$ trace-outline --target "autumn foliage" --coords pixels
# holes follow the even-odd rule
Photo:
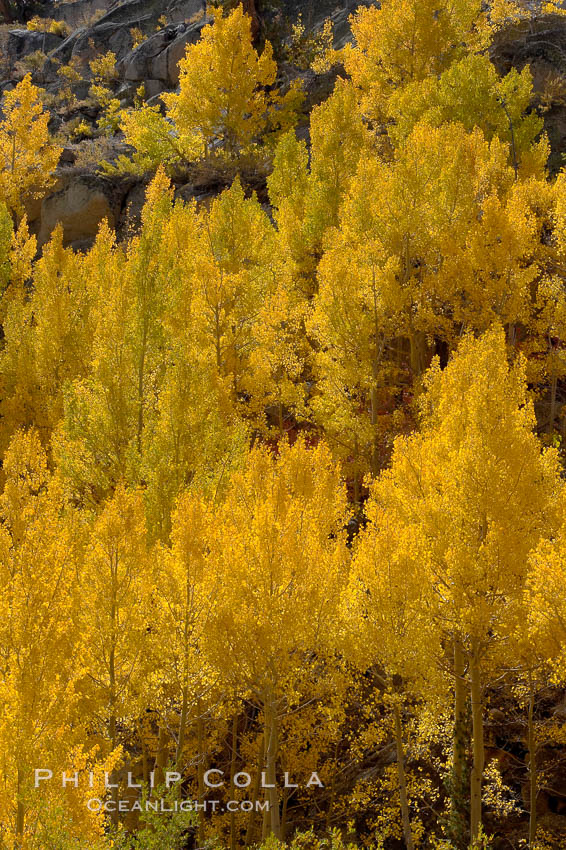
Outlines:
[[[0,508],[0,847],[10,850],[252,846],[416,848],[553,850],[564,846],[563,817],[552,818],[539,802],[559,773],[566,742],[562,701],[566,684],[566,494],[564,483],[566,424],[566,175],[547,173],[548,142],[534,107],[529,67],[501,76],[488,57],[494,32],[523,11],[510,2],[386,0],[352,15],[353,44],[319,59],[341,69],[331,95],[310,112],[308,142],[293,129],[301,110],[299,86],[281,87],[272,47],[252,42],[252,23],[241,7],[212,17],[181,63],[179,92],[164,96],[165,110],[141,105],[119,117],[131,154],[119,160],[117,171],[150,172],[139,230],[119,240],[105,221],[89,250],[75,251],[58,227],[40,253],[26,223],[26,205],[49,190],[60,152],[49,135],[40,93],[27,77],[5,97],[0,132],[0,454],[2,458]],[[207,203],[185,202],[174,193],[178,170],[202,161],[234,168],[235,180]],[[116,806],[139,793],[141,799],[251,801],[252,807],[149,815]],[[262,203],[245,181],[252,161],[269,169]],[[223,770],[226,786],[218,791],[206,783],[209,768]],[[36,768],[52,770],[55,781],[34,788]],[[112,804],[102,814],[86,805],[95,796]],[[250,786],[228,786],[241,772],[251,774]],[[80,777],[62,788],[61,771]],[[321,784],[306,785],[315,770]]]

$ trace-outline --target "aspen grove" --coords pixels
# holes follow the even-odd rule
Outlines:
[[[40,248],[28,224],[29,207],[55,185],[61,148],[50,132],[44,94],[28,75],[4,96],[0,126],[0,844],[1,850],[182,850],[186,848],[396,848],[560,850],[566,842],[566,634],[566,171],[548,169],[549,145],[534,99],[530,66],[501,75],[490,57],[501,29],[536,12],[510,0],[382,0],[352,13],[353,42],[334,50],[329,27],[320,36],[311,67],[333,81],[328,97],[307,111],[305,86],[284,76],[271,45],[240,4],[218,4],[180,64],[179,88],[154,106],[142,101],[115,114],[128,152],[99,166],[109,179],[144,176],[146,189],[139,227],[119,237],[105,220],[91,248],[68,246],[60,226]],[[175,180],[185,170],[213,177],[220,189],[203,201],[179,198]]]

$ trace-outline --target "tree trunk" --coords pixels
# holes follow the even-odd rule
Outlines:
[[[23,846],[25,819],[25,811],[24,804],[21,798],[23,779],[23,772],[20,766],[18,767],[17,776],[17,801],[16,824],[16,833],[15,850],[20,850]]]
[[[453,762],[451,800],[451,840],[459,847],[467,846],[464,835],[466,831],[466,819],[464,809],[464,801],[467,797],[466,778],[466,762],[467,740],[466,705],[465,659],[463,648],[459,637],[454,638],[454,712],[453,749]]]
[[[142,347],[140,355],[140,359],[138,369],[138,411],[137,434],[137,447],[140,454],[142,450],[142,438],[144,423],[144,392],[145,366],[147,346],[147,334],[148,336],[147,320],[144,320],[142,335]]]
[[[231,788],[234,788],[234,777],[236,773],[236,761],[238,730],[238,715],[236,714],[233,719],[232,731],[231,750],[230,775],[231,779]],[[231,810],[230,815],[230,850],[236,850],[237,843],[235,812]]]
[[[281,841],[285,843],[287,820],[288,804],[290,796],[289,789],[284,789],[283,794],[282,810],[281,819]]]
[[[395,736],[397,755],[397,767],[401,810],[404,839],[407,850],[414,850],[414,846],[411,829],[404,761],[404,752],[401,717],[398,703],[395,702],[394,707]]]
[[[426,338],[423,332],[411,329],[409,338],[410,344],[410,364],[414,377],[418,378],[425,371],[426,363]]]
[[[179,768],[183,752],[185,737],[185,731],[187,722],[188,706],[188,683],[185,682],[182,693],[182,702],[180,718],[179,733],[175,758],[175,764],[177,771]]]
[[[534,685],[530,671],[529,674],[529,693],[528,716],[528,731],[527,735],[528,741],[529,765],[529,799],[530,803],[529,822],[529,848],[531,850],[535,847],[537,827],[537,814],[536,810],[537,802],[537,756],[534,729],[534,708],[535,696]]]
[[[252,40],[255,45],[260,34],[261,24],[255,0],[243,0],[243,12],[251,17],[251,30]]]
[[[553,367],[551,378],[551,390],[550,409],[548,429],[549,435],[553,436],[556,414],[556,406],[557,384],[557,376],[555,373]]]
[[[204,783],[205,763],[206,753],[205,755],[204,726],[202,703],[199,697],[198,704],[197,731],[198,753],[198,785],[199,803],[203,803],[205,796],[205,787]],[[204,825],[204,812],[202,808],[199,808],[198,815],[198,839],[199,847],[203,847],[205,838]]]
[[[116,578],[118,571],[118,563],[113,564],[111,595],[112,593],[111,610],[111,636],[109,658],[109,735],[112,752],[117,748],[117,715],[116,660],[117,626],[117,608],[116,599],[117,595]],[[117,827],[119,819],[118,812],[119,788],[112,788],[111,796],[113,804],[113,810],[111,816],[112,823]],[[112,785],[118,785],[116,776],[112,781]]]
[[[479,837],[482,824],[482,784],[485,758],[484,747],[482,689],[480,675],[480,651],[478,639],[473,639],[470,661],[471,697],[473,744],[473,757],[470,788],[470,822],[472,847],[474,847]]]
[[[165,768],[167,764],[169,754],[168,749],[167,732],[165,722],[161,722],[159,728],[158,739],[156,756],[154,765],[155,783],[155,788],[163,784],[165,780]]]
[[[259,798],[261,773],[264,764],[265,754],[265,735],[262,734],[259,752],[256,775],[254,781],[252,797],[253,808],[249,811],[248,821],[245,839],[245,846],[250,847],[253,843],[255,824],[255,814],[256,804]]]
[[[270,832],[279,840],[281,836],[280,823],[279,800],[278,791],[276,783],[276,764],[278,752],[278,736],[276,704],[272,694],[267,694],[264,705],[266,746],[266,770],[267,798],[269,802],[269,816]]]

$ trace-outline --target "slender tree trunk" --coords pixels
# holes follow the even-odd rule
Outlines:
[[[409,338],[410,344],[410,363],[412,372],[415,377],[419,377],[424,372],[425,366],[425,337],[422,331],[418,331],[411,329]]]
[[[264,810],[262,824],[262,828],[261,841],[263,845],[263,843],[267,837],[269,833],[270,815],[268,810]]]
[[[175,760],[177,771],[180,765],[185,739],[185,733],[187,721],[188,707],[188,683],[185,681],[182,692],[182,701],[179,725],[179,734],[176,751]]]
[[[278,737],[277,714],[275,700],[272,694],[267,694],[264,705],[266,745],[266,765],[267,797],[269,804],[269,815],[270,831],[278,840],[281,836],[280,825],[279,798],[276,782],[276,764],[278,752]]]
[[[231,751],[230,773],[231,781],[231,788],[234,788],[234,777],[236,773],[236,759],[238,735],[238,714],[234,715],[232,728]],[[236,850],[237,843],[236,830],[236,826],[235,811],[230,811],[230,850]]]
[[[451,811],[452,841],[458,842],[457,846],[463,845],[462,834],[465,830],[465,817],[463,809],[463,800],[467,796],[466,781],[466,759],[467,741],[466,704],[465,659],[462,644],[457,635],[454,640],[454,719],[453,742],[453,768],[451,802]]]
[[[0,0],[0,17],[2,18],[4,23],[13,23],[13,16],[9,5],[8,0]]]
[[[282,808],[281,821],[281,841],[285,843],[287,820],[288,803],[290,795],[289,789],[284,789],[283,794]]]
[[[374,329],[373,327],[375,352],[372,361],[371,415],[372,433],[372,448],[371,471],[374,476],[377,476],[379,469],[378,438],[377,433],[378,413],[377,409],[378,405],[378,389],[379,367],[381,359],[382,347],[380,348],[379,312],[376,271],[374,266],[372,270],[373,319]]]
[[[142,347],[139,364],[138,373],[138,412],[137,435],[137,447],[140,454],[142,449],[142,437],[144,422],[144,389],[145,367],[147,344],[147,336],[148,332],[147,325],[147,321],[144,321],[142,336]]]
[[[262,735],[260,744],[257,768],[253,786],[252,797],[253,808],[249,811],[248,821],[245,839],[245,846],[250,847],[253,842],[255,826],[255,814],[256,804],[259,798],[260,788],[261,772],[264,764],[265,756],[265,735]]]
[[[165,780],[165,768],[167,764],[169,752],[166,727],[164,722],[161,722],[159,728],[157,750],[154,766],[155,782],[155,788],[163,784]]]
[[[527,732],[529,760],[529,799],[530,803],[529,822],[529,848],[531,850],[535,847],[537,827],[537,755],[534,728],[534,712],[535,694],[534,685],[531,672],[529,672],[529,693],[528,716],[528,728]]]
[[[23,846],[25,822],[25,811],[24,804],[21,798],[23,781],[23,772],[21,767],[19,765],[17,772],[17,800],[16,823],[16,833],[15,850],[20,850]]]
[[[149,783],[149,761],[147,745],[145,738],[142,741],[142,764],[143,782],[146,787]]]
[[[198,753],[198,785],[199,803],[203,803],[205,796],[205,787],[204,783],[205,763],[206,756],[205,751],[205,731],[204,726],[202,702],[199,697],[198,704],[197,731]],[[198,817],[198,837],[199,847],[203,847],[205,838],[204,823],[204,813],[202,808],[199,808]]]
[[[397,754],[397,767],[403,831],[405,843],[407,850],[414,850],[414,846],[411,829],[404,760],[404,750],[401,717],[398,702],[395,702],[393,710],[395,727],[395,738]]]
[[[551,375],[551,388],[550,411],[548,429],[549,434],[552,435],[554,431],[554,427],[556,414],[556,406],[557,384],[557,376],[555,373],[553,367]]]
[[[111,642],[109,654],[109,734],[111,749],[115,750],[117,746],[117,710],[116,665],[117,619],[117,607],[116,600],[117,596],[116,579],[118,567],[117,562],[112,565],[111,591],[112,595],[111,606]],[[118,811],[119,788],[112,788],[113,810],[111,820],[116,828],[119,820]],[[116,776],[112,781],[112,785],[118,785]]]
[[[379,460],[377,438],[377,424],[378,420],[377,409],[377,390],[376,386],[372,386],[371,395],[371,421],[373,433],[372,438],[371,473],[375,476],[377,476],[379,472]]]
[[[470,811],[470,822],[472,847],[474,847],[479,837],[482,824],[482,784],[485,758],[484,747],[482,689],[480,675],[479,641],[473,638],[470,662],[471,696],[473,743],[473,758],[470,787],[471,806]]]

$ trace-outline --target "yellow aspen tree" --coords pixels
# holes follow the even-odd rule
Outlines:
[[[8,285],[3,291],[0,306],[4,339],[4,347],[0,354],[0,379],[2,390],[2,399],[0,406],[2,413],[2,423],[0,429],[0,453],[4,453],[15,431],[20,427],[34,425],[34,415],[40,414],[37,402],[37,391],[34,373],[34,359],[31,328],[32,309],[25,285],[31,277],[36,245],[35,237],[30,237],[25,217],[16,232],[10,227],[6,233],[7,239],[11,231],[10,245],[7,249],[5,271],[8,277]]]
[[[470,54],[452,65],[439,76],[431,76],[404,86],[393,93],[388,104],[388,112],[394,123],[388,132],[396,144],[408,135],[414,126],[421,121],[437,126],[450,122],[460,122],[469,133],[476,127],[480,128],[489,142],[495,136],[509,145],[509,159],[518,173],[533,168],[536,153],[542,158],[539,168],[543,171],[547,154],[545,138],[534,152],[533,146],[544,125],[535,110],[528,111],[533,96],[532,75],[527,65],[520,74],[514,69],[504,77],[500,77],[487,55]]]
[[[484,45],[487,35],[480,0],[458,0],[454,3],[443,0],[439,3],[428,0],[385,0],[379,7],[360,8],[351,20],[355,43],[344,50],[344,66],[359,92],[362,112],[372,120],[380,120],[386,115],[387,101],[395,89],[440,73],[470,49]]]
[[[34,199],[41,198],[54,183],[53,172],[57,166],[62,149],[52,143],[48,130],[49,113],[44,110],[40,98],[40,90],[32,83],[30,73],[13,89],[5,93],[3,109],[4,118],[0,123],[0,198],[8,207],[19,222],[25,213],[26,205]]]
[[[159,722],[171,735],[169,759],[170,769],[184,776],[197,774],[193,786],[196,797],[203,806],[206,792],[205,775],[207,762],[214,748],[214,742],[207,734],[207,715],[213,715],[217,721],[212,735],[218,735],[218,724],[222,724],[229,709],[230,696],[221,692],[217,684],[218,675],[208,665],[204,649],[210,624],[210,615],[215,603],[215,588],[208,571],[206,559],[212,528],[212,504],[193,489],[182,494],[177,501],[172,520],[171,546],[160,546],[156,552],[159,589],[159,602],[157,612],[157,644],[159,652],[159,671],[155,678],[154,690],[162,690],[163,713]],[[202,806],[198,811],[198,834],[200,843],[205,841],[205,814]]]
[[[281,265],[276,245],[274,229],[255,196],[246,199],[240,180],[236,180],[231,187],[214,200],[209,211],[190,208],[189,214],[196,217],[187,251],[192,253],[192,261],[186,271],[181,294],[190,300],[193,315],[192,340],[195,354],[214,365],[219,378],[227,380],[227,386],[234,395],[238,392],[241,375],[245,372],[250,353],[256,346],[256,327],[263,304],[276,290]]]
[[[271,203],[274,207],[278,233],[290,274],[300,292],[309,297],[316,289],[315,274],[326,231],[337,224],[340,204],[347,191],[363,151],[372,151],[372,138],[362,119],[357,103],[356,93],[350,82],[338,80],[330,97],[312,110],[310,118],[310,163],[305,143],[297,140],[293,130],[282,137],[275,151],[273,171],[267,181]]]
[[[66,768],[66,759],[77,741],[76,682],[80,669],[74,649],[77,638],[75,627],[79,602],[76,583],[78,556],[72,516],[67,509],[60,484],[48,471],[46,455],[35,430],[16,432],[3,460],[6,481],[0,500],[0,577],[1,582],[0,675],[2,690],[0,732],[2,736],[3,766],[0,807],[2,811],[3,833],[10,847],[23,848],[33,833],[39,801],[34,791],[34,767]]]
[[[303,377],[310,351],[304,336],[305,305],[288,278],[284,274],[277,290],[262,306],[256,325],[256,345],[250,354],[248,369],[242,380],[246,395],[242,413],[251,419],[254,425],[265,433],[283,436],[294,421],[306,418],[306,389]],[[286,424],[289,417],[291,425]]]
[[[419,123],[396,153],[392,162],[363,154],[340,210],[339,227],[329,233],[318,271],[319,287],[307,325],[317,345],[313,359],[317,384],[312,403],[313,415],[341,456],[349,462],[355,479],[370,468],[375,475],[388,456],[388,434],[403,427],[402,417],[394,414],[396,398],[422,374],[430,358],[431,337],[452,345],[466,327],[483,330],[496,318],[511,324],[528,318],[529,289],[537,273],[536,264],[530,263],[538,237],[535,219],[520,192],[515,193],[513,171],[506,161],[506,149],[496,141],[488,145],[479,130],[467,134],[459,124],[435,128]]]
[[[10,282],[11,274],[11,259],[12,243],[14,235],[13,222],[8,208],[4,202],[0,202],[0,286],[2,294]]]
[[[146,430],[141,468],[141,474],[146,484],[145,498],[149,532],[152,539],[168,541],[171,530],[171,516],[177,497],[188,487],[214,493],[228,481],[231,469],[239,465],[247,449],[249,437],[248,429],[235,412],[225,388],[212,367],[191,356],[191,347],[174,346],[160,389],[154,417]]]
[[[215,604],[207,628],[206,652],[214,671],[242,697],[252,700],[262,711],[265,737],[265,772],[269,805],[270,832],[280,838],[281,828],[277,770],[281,717],[289,710],[299,708],[304,698],[299,689],[302,674],[316,661],[321,665],[338,603],[338,594],[347,569],[344,529],[348,514],[345,490],[327,448],[322,445],[310,450],[301,440],[292,447],[283,443],[277,458],[265,449],[252,449],[245,470],[233,476],[224,502],[215,510],[207,566],[209,577],[214,583]]]
[[[551,532],[559,483],[555,452],[542,450],[533,432],[534,414],[526,389],[524,362],[520,358],[509,367],[503,331],[495,326],[479,340],[465,338],[445,372],[435,366],[427,377],[427,391],[422,400],[422,425],[419,434],[396,440],[391,469],[375,483],[374,496],[399,526],[412,528],[429,546],[428,569],[418,561],[412,566],[422,583],[430,582],[437,595],[437,621],[456,649],[455,684],[460,689],[466,669],[456,660],[462,652],[467,665],[472,721],[472,766],[470,796],[470,830],[472,842],[477,841],[482,829],[482,783],[485,764],[484,727],[485,688],[502,663],[503,639],[516,600],[520,598],[526,583],[528,553],[542,536]],[[461,692],[455,703],[462,707]]]
[[[147,674],[151,670],[152,644],[152,625],[155,619],[154,574],[149,557],[142,492],[127,490],[121,483],[87,530],[80,579],[81,608],[80,619],[85,672],[80,684],[82,700],[105,743],[105,755],[120,755],[121,729],[133,723],[147,703]],[[115,779],[112,792],[115,808],[112,819],[117,823],[118,783]]]
[[[4,385],[2,404],[4,420],[3,425],[7,439],[15,428],[33,423],[39,432],[45,446],[63,414],[63,388],[66,382],[85,375],[88,371],[91,337],[89,322],[90,299],[84,274],[82,256],[62,247],[62,229],[57,228],[51,240],[44,248],[42,258],[35,264],[33,272],[33,287],[31,294],[13,289],[6,294],[5,343],[0,359]],[[23,404],[32,408],[26,412],[22,408]]]
[[[424,693],[429,702],[434,700],[433,668],[435,659],[440,655],[439,636],[430,613],[431,599],[414,568],[416,559],[426,563],[428,556],[426,543],[412,527],[399,528],[371,493],[364,510],[369,522],[356,541],[348,588],[342,597],[342,616],[346,629],[345,654],[364,671],[372,669],[384,692],[382,696],[392,716],[396,755],[400,810],[405,847],[411,850],[417,845],[411,827],[410,804],[407,787],[403,714],[408,695],[421,699]]]
[[[565,679],[566,667],[564,647],[564,637],[566,633],[566,595],[564,589],[564,575],[566,568],[565,518],[566,513],[563,493],[559,505],[559,523],[557,531],[553,539],[544,539],[533,549],[530,559],[530,570],[526,598],[529,614],[528,621],[530,639],[543,647],[541,654],[552,665],[552,680],[562,683]]]
[[[531,316],[530,329],[533,337],[530,348],[532,376],[541,387],[548,415],[540,424],[546,427],[549,440],[553,440],[557,429],[562,441],[566,434],[566,420],[559,406],[559,382],[564,378],[566,363],[562,343],[566,327],[566,295],[563,282],[566,254],[566,227],[565,178],[562,172],[545,194],[543,186],[539,190],[542,197],[546,198],[550,195],[552,205],[550,211],[544,206],[539,215],[553,237],[544,257],[539,260],[543,272],[537,288],[535,305]]]
[[[164,341],[162,318],[174,268],[169,261],[169,243],[162,237],[171,209],[171,193],[168,180],[160,170],[149,187],[143,212],[141,233],[129,242],[125,251],[115,244],[115,238],[106,225],[102,226],[95,245],[84,262],[91,302],[91,325],[94,342],[88,373],[65,387],[65,415],[54,441],[54,450],[62,470],[84,498],[97,500],[105,495],[121,478],[138,479],[147,417],[154,410],[156,393],[162,377]]]
[[[53,437],[53,452],[59,468],[73,490],[83,501],[98,504],[127,472],[130,446],[135,445],[136,421],[136,396],[135,367],[127,336],[131,318],[133,297],[125,271],[125,257],[116,245],[113,233],[103,224],[85,265],[85,272],[92,272],[87,279],[91,294],[93,338],[92,354],[87,375],[64,387],[64,417]]]
[[[339,456],[349,461],[357,493],[363,473],[370,468],[376,475],[384,461],[383,444],[385,427],[391,426],[391,401],[398,389],[398,371],[387,348],[398,332],[398,316],[403,308],[397,290],[395,258],[388,258],[381,244],[366,233],[366,238],[353,236],[352,230],[343,228],[336,236],[344,250],[337,265],[338,247],[325,253],[319,268],[320,287],[307,323],[309,330],[319,345],[314,357],[315,373],[318,379],[311,406],[315,420],[324,428],[328,439]]]
[[[177,687],[180,705],[179,724],[174,763],[177,770],[181,767],[188,724],[210,684],[211,675],[203,663],[202,648],[208,626],[208,619],[213,600],[211,585],[207,580],[206,559],[211,522],[211,509],[203,498],[192,492],[186,492],[179,498],[173,518],[172,548],[162,547],[159,551],[160,601],[163,608],[162,633],[167,635],[164,660],[167,667],[167,681]]]
[[[277,90],[268,94],[275,81],[277,70],[270,43],[266,42],[261,56],[253,47],[251,33],[251,20],[240,5],[224,18],[221,10],[212,10],[213,22],[203,29],[199,42],[188,47],[185,56],[180,63],[180,94],[164,95],[168,117],[174,122],[181,144],[198,157],[209,156],[216,141],[229,158],[249,151],[266,130],[269,113],[282,106]]]
[[[252,44],[251,19],[239,5],[225,17],[221,9],[211,9],[212,22],[204,27],[198,42],[187,47],[186,54],[179,64],[179,93],[163,94],[167,112],[166,119],[161,116],[158,109],[145,106],[124,115],[122,126],[127,142],[137,148],[132,162],[137,169],[169,161],[191,161],[213,157],[232,159],[257,151],[266,133],[286,130],[295,123],[295,111],[302,99],[299,84],[294,84],[284,96],[274,86],[278,70],[270,43],[266,42],[260,56]],[[126,158],[122,157],[119,164],[129,169]]]
[[[542,539],[530,554],[528,582],[522,602],[517,611],[516,624],[512,636],[520,667],[523,689],[526,693],[527,715],[527,742],[529,758],[529,847],[536,847],[537,835],[537,797],[543,780],[538,774],[537,755],[540,744],[534,717],[535,702],[538,689],[547,687],[549,682],[562,688],[566,677],[564,643],[566,632],[566,596],[564,592],[564,583],[566,564],[565,529],[566,508],[563,489],[559,499],[557,530],[551,539]]]

